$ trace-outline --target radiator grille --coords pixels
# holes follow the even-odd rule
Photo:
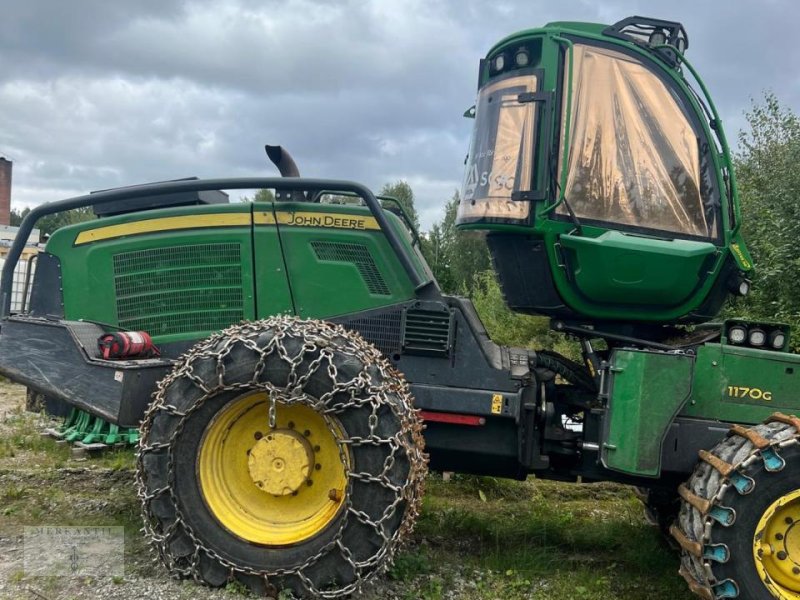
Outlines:
[[[221,329],[244,318],[241,253],[240,245],[236,243],[218,243],[189,245],[134,251],[115,255],[113,262],[118,322],[120,327],[132,330],[144,330],[155,336],[195,332],[209,332]]]
[[[401,342],[401,332],[402,310],[394,310],[372,316],[356,318],[345,321],[341,323],[348,329],[356,331],[366,340],[374,345],[385,355],[390,356],[400,350]]]
[[[379,271],[367,247],[363,244],[319,241],[312,241],[311,245],[318,259],[337,262],[351,263],[356,266],[370,293],[387,296],[391,295],[389,288]]]
[[[451,316],[449,312],[433,311],[415,308],[407,310],[403,335],[403,347],[405,352],[430,355],[448,355],[451,343]]]

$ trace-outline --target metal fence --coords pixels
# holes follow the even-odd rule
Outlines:
[[[38,253],[38,249],[34,247],[30,247],[25,249],[14,271],[12,287],[11,304],[11,311],[16,312],[22,312],[29,306],[31,290],[31,284],[36,266],[36,257]],[[8,251],[8,247],[0,247],[0,268],[2,268]]]

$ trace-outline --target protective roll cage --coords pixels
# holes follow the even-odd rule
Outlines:
[[[58,201],[46,203],[33,208],[23,220],[4,263],[0,277],[0,318],[7,318],[11,312],[13,273],[35,225],[42,217],[60,212],[121,201],[171,194],[229,189],[275,189],[280,197],[280,192],[306,192],[304,201],[311,202],[319,197],[320,192],[361,197],[375,219],[414,287],[419,289],[431,282],[416,269],[407,245],[403,244],[395,228],[390,224],[378,198],[364,185],[352,181],[306,178],[254,177],[250,178],[226,178],[199,180],[187,180],[148,184],[93,193]],[[293,201],[298,201],[299,194],[286,194]]]

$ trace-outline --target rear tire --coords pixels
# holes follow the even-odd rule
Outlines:
[[[792,520],[775,507],[783,504],[800,518],[800,420],[776,413],[767,423],[748,429],[734,426],[728,438],[718,444],[708,453],[701,452],[702,459],[691,478],[680,490],[682,501],[679,517],[670,530],[682,548],[681,573],[694,593],[708,600],[719,598],[740,598],[750,600],[787,600],[800,597],[800,552],[795,542],[800,542],[800,524],[792,535]]]
[[[411,530],[419,510],[427,464],[419,420],[403,378],[367,341],[337,325],[287,317],[279,317],[232,327],[196,345],[161,383],[143,422],[137,464],[137,479],[146,533],[171,574],[219,587],[234,579],[260,595],[286,588],[299,595],[332,598],[348,595],[389,566],[399,545]],[[270,400],[274,397],[275,417],[270,424]]]

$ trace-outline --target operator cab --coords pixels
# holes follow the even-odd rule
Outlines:
[[[684,77],[694,73],[683,56],[689,41],[681,24],[633,16],[612,26],[581,23],[554,23],[510,36],[495,46],[481,62],[477,103],[471,114],[475,120],[458,217],[461,229],[487,229],[490,250],[507,300],[511,309],[582,321],[614,320],[655,322],[700,321],[714,317],[729,293],[744,290],[750,261],[738,231],[738,203],[728,147],[710,98],[705,104]]]

